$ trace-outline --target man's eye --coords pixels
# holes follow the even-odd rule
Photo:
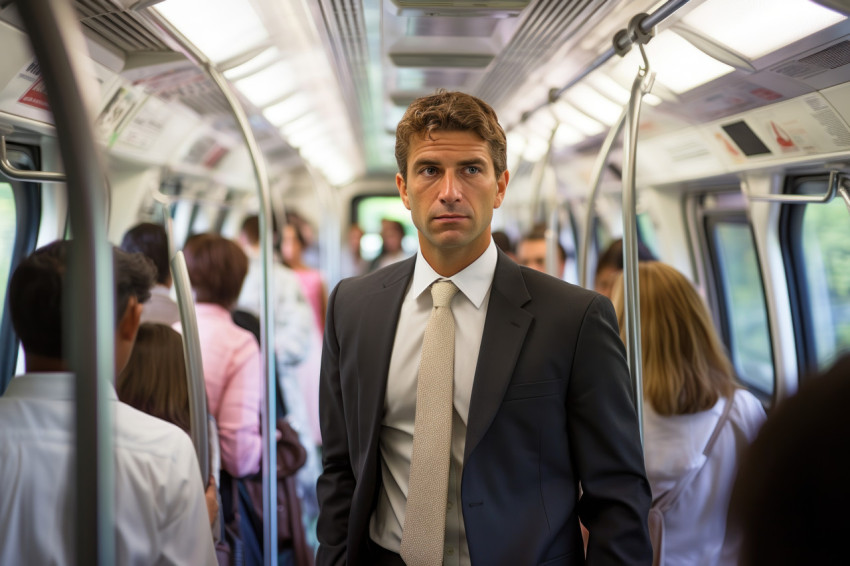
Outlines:
[[[466,169],[467,174],[476,174],[480,172],[480,168],[477,166],[467,166]]]
[[[428,176],[432,176],[436,174],[436,168],[434,167],[426,167],[421,170],[421,174]]]

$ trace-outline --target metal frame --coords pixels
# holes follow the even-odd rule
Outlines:
[[[75,233],[68,265],[68,302],[63,317],[63,339],[67,349],[69,366],[76,375],[76,510],[75,531],[77,564],[107,565],[115,563],[114,519],[113,514],[114,482],[112,434],[112,417],[108,400],[115,368],[115,322],[113,301],[105,299],[114,295],[111,247],[106,236],[105,181],[92,125],[95,94],[90,76],[81,56],[87,51],[79,22],[70,2],[63,0],[17,0],[16,5],[40,64],[57,131],[61,154],[66,171],[69,210]]]
[[[53,182],[62,183],[66,182],[66,178],[65,174],[53,172],[35,171],[18,169],[9,162],[7,154],[6,140],[5,136],[0,135],[0,172],[10,179],[19,181],[40,182]]]
[[[612,148],[624,126],[628,110],[625,106],[617,121],[611,127],[602,145],[595,161],[592,175],[593,183],[587,206],[583,231],[583,236],[579,253],[579,284],[590,289],[590,277],[588,271],[588,263],[589,251],[592,240],[593,224],[596,203],[604,174]]]
[[[830,172],[826,194],[820,195],[773,194],[755,195],[751,194],[749,186],[746,182],[742,184],[744,195],[750,201],[765,201],[786,204],[822,204],[830,202],[839,192],[850,208],[850,202],[847,195],[847,185],[850,184],[850,178],[842,172],[834,170]]]

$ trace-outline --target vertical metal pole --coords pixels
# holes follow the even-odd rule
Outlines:
[[[637,218],[636,211],[636,156],[640,108],[643,95],[650,87],[654,79],[654,74],[641,69],[633,82],[627,115],[628,126],[624,135],[624,152],[625,158],[623,182],[623,213],[624,295],[626,330],[626,347],[632,380],[634,400],[638,421],[641,441],[643,444],[643,407],[641,333],[638,264]]]
[[[590,289],[590,278],[588,267],[588,258],[590,246],[593,239],[592,229],[595,212],[595,206],[608,158],[613,146],[624,126],[628,110],[628,105],[622,111],[617,121],[610,129],[597,156],[592,175],[593,183],[587,203],[583,232],[583,236],[579,253],[579,284]]]
[[[261,346],[265,379],[265,405],[262,414],[263,452],[262,474],[263,484],[263,521],[264,565],[269,566],[276,565],[278,561],[277,490],[276,413],[276,373],[274,349],[274,316],[270,294],[273,287],[273,262],[272,209],[269,183],[264,159],[251,129],[248,117],[222,74],[210,64],[206,63],[206,69],[227,100],[237,121],[251,157],[257,182],[259,199],[259,219],[261,258],[263,269],[261,300]]]
[[[76,14],[68,0],[18,0],[17,7],[40,65],[57,131],[61,153],[66,172],[69,208],[74,234],[68,268],[68,285],[63,298],[63,341],[69,364],[76,377],[76,518],[62,518],[75,521],[76,541],[76,565],[110,565],[115,563],[113,502],[114,490],[111,404],[108,399],[115,372],[115,323],[113,293],[112,249],[107,240],[103,196],[106,190],[104,171],[100,161],[92,125],[97,93],[88,82],[91,75],[84,67],[87,50]]]

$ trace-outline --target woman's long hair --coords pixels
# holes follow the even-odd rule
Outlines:
[[[188,432],[190,428],[189,399],[186,369],[184,359],[182,339],[179,333],[167,326],[161,324],[143,323],[139,328],[134,348],[127,365],[118,377],[117,384],[117,393],[120,400],[146,413],[174,424]]]
[[[659,415],[691,414],[710,409],[721,397],[732,398],[737,386],[732,365],[716,332],[708,310],[696,290],[682,274],[672,267],[660,262],[640,262],[639,277],[644,397]],[[615,285],[612,299],[618,316],[621,338],[626,339],[624,312],[623,281],[622,274]]]

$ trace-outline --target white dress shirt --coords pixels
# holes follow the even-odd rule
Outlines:
[[[48,564],[59,566],[74,564],[75,490],[75,426],[74,377],[68,373],[30,373],[12,380],[0,402],[0,558],[0,564]],[[148,415],[118,401],[113,388],[110,395],[114,423],[115,495],[114,504],[116,564],[124,566],[161,565],[217,565],[198,462],[189,436],[176,426]]]
[[[467,422],[473,383],[497,258],[496,245],[491,241],[489,247],[475,262],[450,278],[440,277],[421,255],[417,255],[413,276],[402,304],[391,357],[380,438],[382,477],[377,506],[370,523],[370,536],[377,544],[394,552],[399,552],[405,512],[414,429],[417,379],[425,329],[433,306],[429,288],[435,280],[450,279],[460,289],[451,306],[455,321],[454,404],[444,555],[444,566],[468,566],[470,562],[463,519],[460,493]]]

